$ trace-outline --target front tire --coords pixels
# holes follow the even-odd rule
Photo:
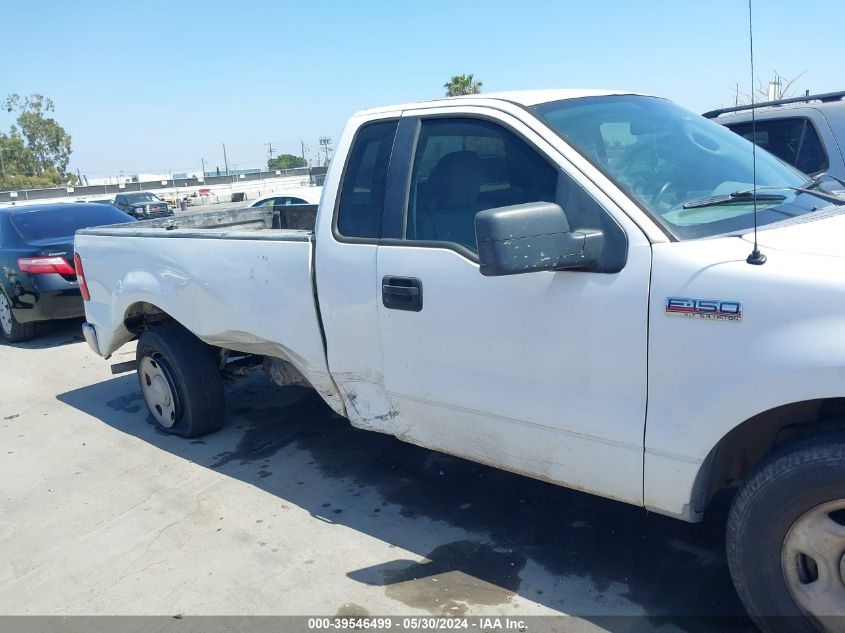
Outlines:
[[[809,633],[845,631],[845,435],[835,434],[799,443],[770,457],[755,470],[735,498],[729,516],[726,535],[728,564],[737,591],[748,612],[761,629],[770,633]]]
[[[15,343],[31,340],[35,335],[35,324],[31,322],[27,323],[19,323],[12,312],[10,303],[4,292],[0,291],[0,333],[5,340]]]
[[[225,403],[222,378],[208,346],[178,324],[168,323],[146,331],[140,336],[136,352],[139,382],[147,404],[156,424],[162,431],[186,437],[198,437],[221,429],[225,420]]]

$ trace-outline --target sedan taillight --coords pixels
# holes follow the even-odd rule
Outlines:
[[[17,260],[20,271],[32,274],[49,274],[51,273],[69,275],[74,275],[75,271],[66,260],[61,257],[47,257],[43,258],[20,258]]]
[[[84,271],[81,258],[79,253],[74,253],[74,264],[80,291],[82,298],[86,301],[90,300],[90,294],[84,274]]]

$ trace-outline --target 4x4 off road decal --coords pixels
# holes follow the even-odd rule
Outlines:
[[[670,297],[666,299],[665,312],[669,315],[700,319],[738,322],[742,321],[742,302],[732,301],[675,297]]]

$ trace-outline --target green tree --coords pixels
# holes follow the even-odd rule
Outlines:
[[[268,160],[268,170],[280,170],[304,167],[308,166],[305,159],[299,156],[288,154],[282,154],[274,158]]]
[[[66,173],[71,151],[71,138],[64,129],[49,113],[54,111],[54,103],[48,98],[36,93],[25,98],[13,93],[3,101],[2,106],[9,112],[17,112],[16,124],[12,125],[8,134],[0,134],[0,189],[55,186],[75,182],[76,178]]]
[[[446,90],[446,97],[476,94],[480,93],[483,85],[481,81],[475,81],[472,73],[453,76],[450,81],[442,85]]]

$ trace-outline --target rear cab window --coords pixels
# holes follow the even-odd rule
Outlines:
[[[336,233],[343,237],[365,239],[380,239],[387,186],[387,175],[394,140],[399,120],[390,120],[365,124],[357,132],[347,159],[340,191],[336,219]]]

